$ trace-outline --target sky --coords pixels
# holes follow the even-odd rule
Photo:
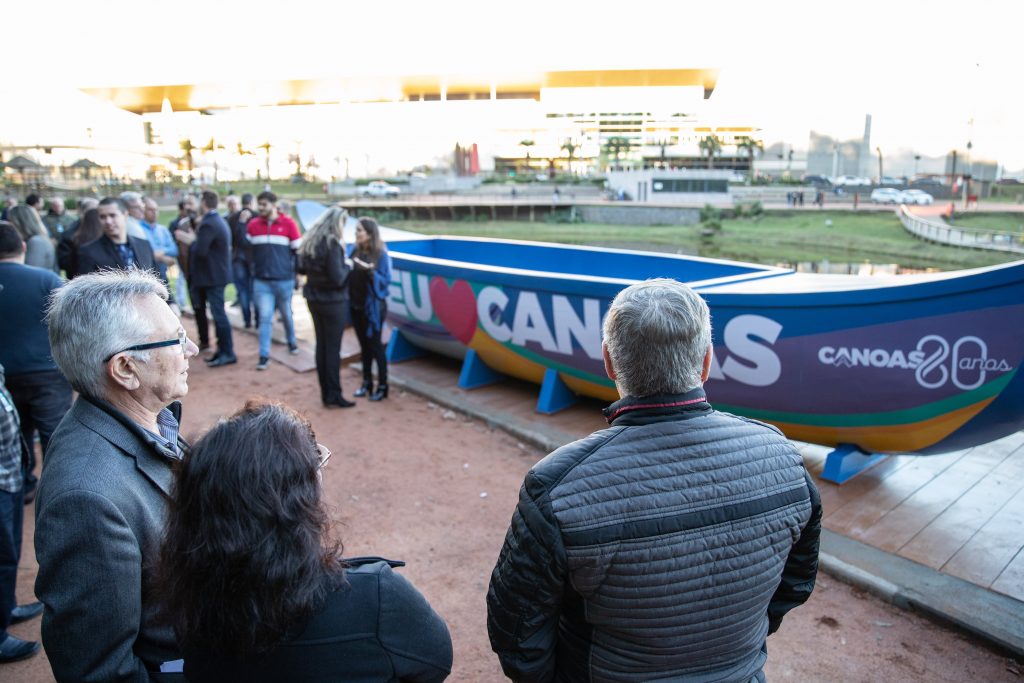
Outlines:
[[[1024,117],[1024,52],[1019,37],[1024,18],[1024,1],[843,2],[653,1],[641,3],[518,0],[509,2],[395,0],[355,3],[180,0],[171,4],[146,0],[46,1],[5,6],[5,26],[34,26],[37,30],[5,30],[5,54],[17,64],[23,55],[32,70],[4,77],[10,85],[25,84],[27,93],[73,87],[356,75],[590,69],[720,67],[722,77],[704,112],[721,122],[751,123],[764,129],[764,139],[805,146],[809,128],[841,137],[860,136],[866,113],[873,116],[872,146],[938,156],[971,140],[977,158],[996,159],[1011,169],[1024,168],[1024,140],[1019,123]]]

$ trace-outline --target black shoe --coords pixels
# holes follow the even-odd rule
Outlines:
[[[0,664],[19,661],[27,658],[37,653],[40,649],[40,643],[35,641],[25,641],[8,634],[6,638],[0,642]]]
[[[219,359],[221,354],[218,352],[209,357],[204,359],[204,361],[208,364],[214,363],[215,362]]]
[[[38,616],[43,612],[43,604],[38,601],[18,606],[11,610],[10,617],[10,623],[15,624],[22,623]]]
[[[269,362],[269,358],[265,356],[261,356],[258,361],[256,369],[260,371],[263,371],[268,369]]]
[[[373,392],[373,387],[372,382],[364,382],[359,389],[354,392],[353,395],[355,397],[364,397]]]
[[[233,355],[229,356],[225,356],[221,355],[215,360],[208,363],[208,367],[219,367],[233,364],[237,363],[237,357]]]
[[[354,407],[356,403],[343,398],[341,398],[336,401],[326,402],[326,400],[323,404],[325,408],[333,409],[334,408],[349,408]]]
[[[387,398],[388,394],[388,384],[380,384],[377,389],[369,398],[370,401],[380,401]]]

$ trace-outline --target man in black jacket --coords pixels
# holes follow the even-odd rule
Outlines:
[[[233,347],[232,330],[225,310],[224,287],[232,281],[231,252],[231,233],[225,221],[216,211],[219,200],[216,191],[203,191],[200,202],[200,220],[197,228],[178,226],[178,241],[189,241],[189,284],[198,332],[200,349],[209,348],[209,335],[206,308],[208,303],[213,318],[217,336],[217,352],[206,361],[211,368],[237,363]]]
[[[506,675],[516,681],[564,682],[668,680],[763,682],[767,635],[777,630],[785,613],[808,599],[816,576],[821,514],[820,498],[796,450],[775,427],[713,410],[702,391],[713,361],[709,310],[700,296],[678,281],[661,279],[636,284],[617,294],[605,319],[602,352],[606,371],[622,398],[604,411],[610,427],[556,450],[528,472],[487,594],[489,638]]]
[[[105,197],[97,207],[98,217],[105,234],[98,239],[79,247],[76,268],[76,275],[81,275],[107,268],[116,268],[125,269],[134,267],[146,270],[155,270],[152,248],[148,241],[127,235],[127,211],[123,201],[114,197]]]

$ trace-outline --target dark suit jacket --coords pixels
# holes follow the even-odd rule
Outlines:
[[[87,274],[105,268],[124,268],[118,257],[116,245],[105,235],[93,241],[80,246],[77,254],[76,275]],[[135,267],[156,272],[152,247],[147,240],[128,236],[128,242],[135,254]]]
[[[45,607],[42,619],[42,638],[56,681],[148,681],[161,662],[181,658],[171,626],[156,623],[156,607],[144,586],[148,584],[161,536],[172,483],[172,457],[152,436],[106,402],[80,396],[55,430],[46,453],[36,501],[35,547],[39,568],[34,591]],[[171,412],[180,411],[180,404],[174,403]]]
[[[196,232],[196,238],[189,250],[189,285],[196,287],[206,287],[223,286],[232,282],[231,248],[231,233],[227,224],[221,216],[212,210],[203,217]]]

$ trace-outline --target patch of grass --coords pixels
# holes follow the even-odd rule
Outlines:
[[[974,229],[1007,232],[1024,232],[1024,213],[1004,212],[991,212],[987,213],[972,213],[956,214],[953,222],[955,226]]]
[[[894,215],[887,212],[811,212],[771,211],[753,219],[721,219],[721,229],[712,236],[702,236],[702,226],[631,226],[582,223],[578,224],[534,223],[519,221],[494,221],[483,223],[413,220],[388,223],[392,227],[429,234],[462,235],[527,240],[681,253],[767,264],[829,261],[839,263],[895,263],[903,267],[948,270],[978,267],[1014,260],[1015,255],[932,244],[919,240],[907,233]]]

